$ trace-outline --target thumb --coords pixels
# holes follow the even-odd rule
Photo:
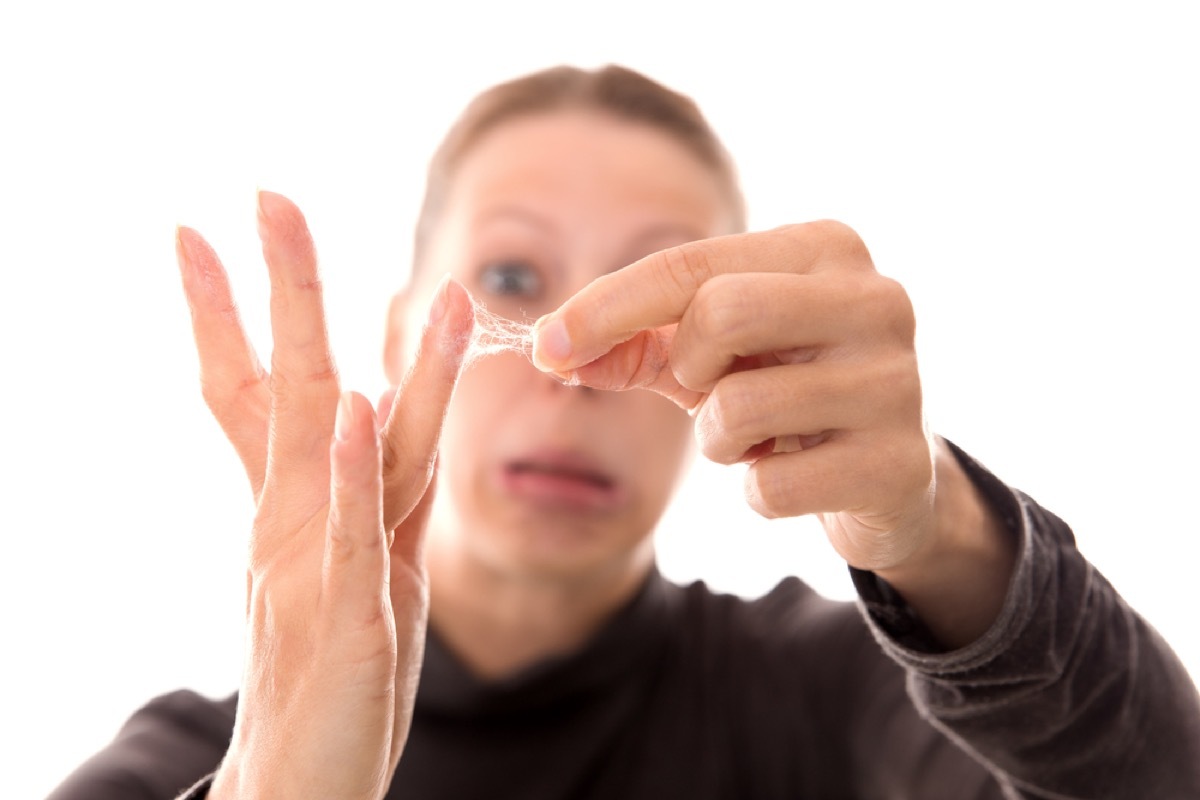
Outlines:
[[[329,514],[327,524],[323,577],[324,587],[333,604],[352,620],[368,620],[377,614],[387,572],[386,539],[382,524],[380,449],[371,403],[361,395],[347,391],[340,398],[336,412],[335,433],[330,446],[331,485]]]

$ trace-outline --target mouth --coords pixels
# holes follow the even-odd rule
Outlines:
[[[536,505],[559,509],[600,511],[615,507],[620,501],[623,494],[616,478],[590,458],[571,453],[543,452],[508,461],[502,468],[502,483],[511,494]]]
[[[544,476],[563,480],[569,482],[578,482],[596,487],[601,490],[609,490],[613,488],[614,482],[611,478],[601,472],[589,469],[585,467],[534,461],[517,461],[509,464],[507,468],[508,473],[515,476],[526,475]]]

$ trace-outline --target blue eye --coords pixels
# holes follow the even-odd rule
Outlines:
[[[485,292],[499,296],[517,296],[534,297],[539,293],[542,287],[541,277],[535,269],[527,263],[516,261],[499,261],[484,266],[479,275],[479,282]]]

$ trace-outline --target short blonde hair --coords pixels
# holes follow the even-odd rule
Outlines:
[[[745,230],[745,203],[732,159],[692,99],[670,89],[637,72],[621,66],[610,65],[591,71],[564,65],[540,71],[493,86],[474,98],[447,134],[430,161],[424,198],[419,212],[414,239],[413,271],[418,270],[431,231],[443,206],[454,173],[466,153],[485,134],[507,120],[524,115],[571,109],[586,109],[609,113],[620,119],[650,125],[672,135],[713,171],[731,207],[735,231]]]

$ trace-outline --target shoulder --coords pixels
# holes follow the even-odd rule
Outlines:
[[[233,726],[237,698],[211,699],[192,691],[180,690],[157,697],[135,712],[123,726],[110,744],[82,765],[50,796],[49,800],[103,800],[107,798],[172,798],[216,768],[228,747]]]

